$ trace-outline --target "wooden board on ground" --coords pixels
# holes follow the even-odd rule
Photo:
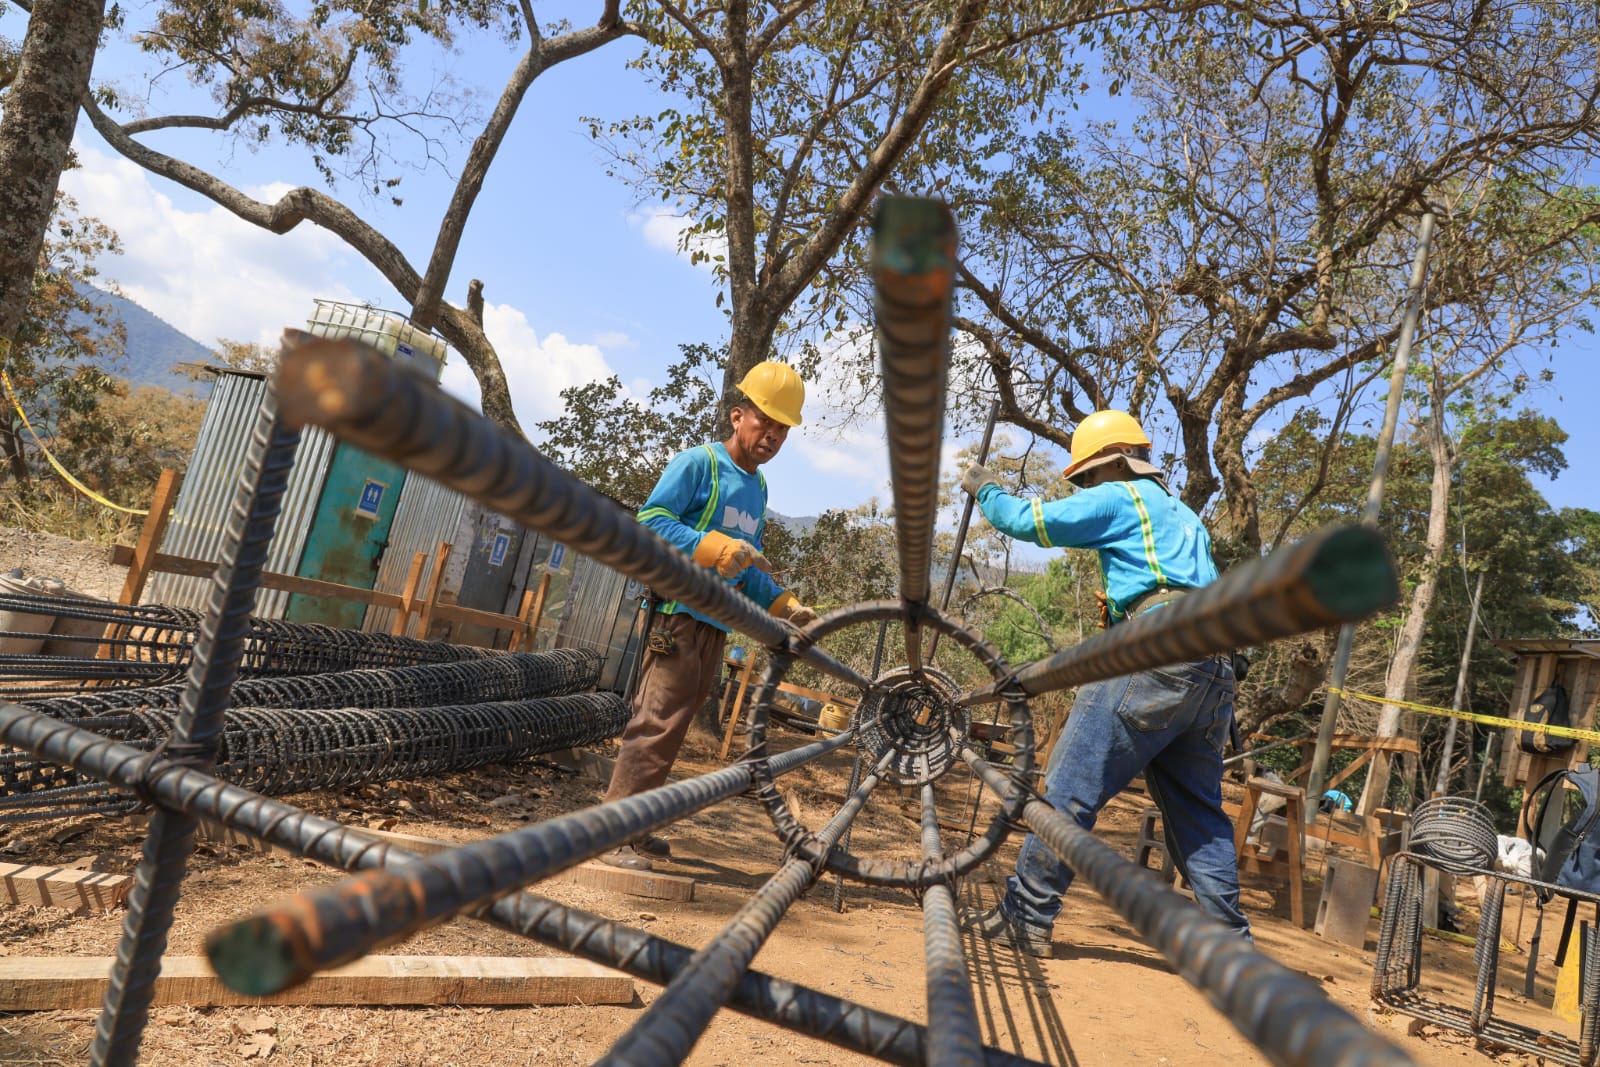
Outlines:
[[[609,783],[615,767],[615,759],[581,748],[559,750],[549,753],[545,757],[586,777],[604,783]]]
[[[632,871],[591,861],[559,873],[553,878],[567,878],[587,887],[652,899],[672,901],[693,901],[696,881],[693,877],[657,872]],[[428,855],[472,842],[455,842],[366,827],[351,827],[357,832],[421,855]],[[201,822],[201,837],[271,851],[271,846],[237,830],[223,826]]]
[[[23,865],[0,863],[0,902],[16,905],[50,906],[80,913],[108,911],[121,905],[131,889],[132,881],[128,876],[53,866]]]
[[[369,956],[342,968],[320,973],[296,988],[268,998],[254,998],[235,993],[221,983],[204,957],[164,957],[154,987],[154,1004],[195,1006],[338,1005],[364,1006],[437,1004],[507,1005],[628,1004],[635,996],[630,977],[588,961],[559,957],[379,956]],[[112,964],[112,957],[0,957],[0,1011],[20,1011],[99,1008],[103,1000]]]
[[[563,872],[563,876],[587,887],[654,899],[672,901],[694,901],[695,878],[653,871],[645,872],[613,867],[595,862],[588,862]]]

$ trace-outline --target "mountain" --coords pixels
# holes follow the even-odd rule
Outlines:
[[[186,335],[131,299],[91,287],[96,303],[107,310],[113,319],[120,319],[126,331],[125,357],[111,373],[137,384],[155,385],[179,392],[186,390],[202,396],[211,392],[210,380],[192,381],[172,369],[177,363],[216,362],[215,354],[206,346]]]
[[[802,536],[810,531],[817,521],[817,516],[790,517],[777,512],[769,508],[767,513],[769,520],[780,522],[795,536]]]

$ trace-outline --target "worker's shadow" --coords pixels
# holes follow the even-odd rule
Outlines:
[[[965,955],[985,1043],[1014,1053],[1075,1067],[1079,1064],[1053,996],[1050,980],[1038,959],[967,931],[963,933]],[[998,902],[999,894],[995,887],[970,880],[962,884],[963,903],[974,908],[987,908]]]

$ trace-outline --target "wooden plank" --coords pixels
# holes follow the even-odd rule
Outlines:
[[[513,616],[466,607],[456,604],[438,603],[433,608],[433,617],[436,619],[516,632],[520,632],[524,625],[521,620]]]
[[[129,570],[117,602],[126,605],[137,604],[151,572],[182,481],[182,475],[170,469],[162,469],[137,544],[131,551]]]
[[[718,759],[727,759],[754,669],[756,657],[754,648],[746,652],[747,659],[728,719],[725,734]]]
[[[780,691],[821,701],[835,703],[852,709],[857,703],[855,699],[844,697],[831,693],[785,682],[777,687]]]
[[[61,908],[77,913],[103,912],[119,907],[128,895],[133,880],[128,876],[68,868],[0,863],[0,902],[15,905],[29,905]]]
[[[552,579],[551,573],[547,570],[541,577],[530,614],[524,618],[527,624],[526,637],[527,648],[530,652],[536,649],[535,641],[545,608],[548,594]]]
[[[447,564],[453,547],[449,542],[440,541],[436,548],[434,568],[429,580],[428,591],[420,614],[418,638],[428,640],[434,612],[437,606],[442,587]]]
[[[665,901],[694,901],[695,878],[652,871],[648,872],[627,870],[589,861],[563,873],[564,876],[582,886]]]
[[[400,608],[404,602],[399,595],[337,584],[314,579],[264,572],[261,577],[261,587],[309,595],[333,598],[387,608]],[[218,566],[215,562],[185,558],[157,553],[150,569],[156,572],[203,578],[211,578]],[[116,564],[131,565],[133,549],[123,546],[114,546],[111,561]]]
[[[347,966],[317,974],[301,986],[268,998],[254,998],[235,993],[221,983],[204,957],[170,956],[161,959],[161,972],[154,982],[154,1004],[201,1007],[290,1005],[353,1006],[445,1004],[505,1005],[628,1004],[634,999],[633,982],[629,977],[589,961],[557,957],[379,956],[367,956]],[[113,957],[0,957],[0,1012],[99,1008],[108,984]]]
[[[410,620],[410,615],[416,610],[417,596],[423,570],[426,565],[427,555],[423,552],[415,552],[411,561],[401,595],[401,604],[397,610],[391,630],[393,636],[402,637],[406,635]]]

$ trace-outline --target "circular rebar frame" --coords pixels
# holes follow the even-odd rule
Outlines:
[[[1362,528],[1331,529],[1237,570],[1168,607],[1014,672],[967,627],[943,618],[928,605],[954,262],[954,225],[942,203],[886,197],[875,221],[873,255],[901,586],[899,601],[844,608],[801,632],[773,618],[515,436],[371,349],[288,332],[275,386],[264,406],[230,521],[230,535],[167,750],[150,754],[18,705],[0,705],[0,742],[149,798],[156,807],[90,1059],[93,1064],[134,1063],[197,818],[204,817],[358,874],[216,930],[207,946],[215,969],[232,988],[266,995],[454,917],[466,914],[667,986],[601,1062],[656,1065],[681,1061],[723,1005],[897,1065],[1032,1063],[984,1044],[960,946],[952,883],[993,851],[1018,823],[1035,832],[1276,1064],[1361,1066],[1411,1063],[1409,1057],[1329,1001],[1316,983],[1260,954],[1230,930],[1108,848],[1026,788],[1034,750],[1027,696],[1356,620],[1394,601],[1399,592],[1380,537]],[[209,774],[224,732],[224,709],[244,651],[247,620],[298,426],[321,425],[343,441],[437,480],[761,642],[772,659],[758,690],[746,757],[724,769],[421,858]],[[754,790],[789,851],[781,867],[704,947],[694,951],[530,894],[524,887],[715,803]],[[923,902],[928,985],[926,1026],[761,974],[750,963],[790,905],[829,869],[862,882],[915,889]],[[798,661],[861,689],[865,711],[835,736],[774,756],[767,747],[769,707],[779,680]],[[920,863],[859,858],[843,846],[852,821],[884,778],[923,782]],[[840,810],[817,832],[803,826],[776,792],[782,775],[855,742],[861,773]],[[1002,810],[979,839],[947,858],[940,839],[933,780],[955,768],[952,753],[1000,797]],[[908,664],[870,679],[821,650],[817,641],[847,625],[893,619],[904,627]],[[1018,759],[1008,773],[986,764],[966,742],[967,707],[1000,700],[1010,709]],[[993,682],[960,695],[923,657],[923,631],[947,635],[986,665]]]

